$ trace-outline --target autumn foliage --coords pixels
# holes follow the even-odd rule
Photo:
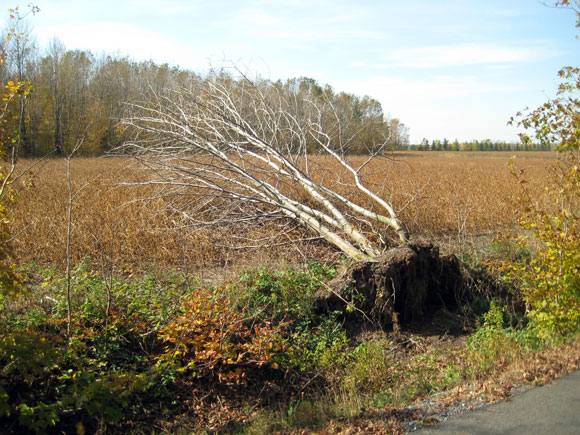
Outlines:
[[[0,92],[1,101],[0,106],[0,218],[0,293],[14,293],[19,291],[21,278],[15,270],[15,265],[10,262],[10,252],[9,241],[11,237],[10,224],[10,215],[15,199],[15,195],[11,185],[13,180],[13,174],[15,167],[15,156],[18,152],[19,132],[10,125],[9,113],[12,107],[16,106],[19,101],[27,97],[33,89],[30,82],[14,79],[6,82]],[[4,41],[0,42],[0,70],[4,67],[11,41],[19,39],[23,36],[15,32],[14,27],[21,18],[18,8],[10,10],[10,22],[11,26]]]
[[[557,98],[549,101],[537,109],[527,114],[520,122],[522,126],[533,129],[535,139],[556,145],[560,153],[558,161],[551,166],[551,176],[545,187],[544,195],[533,194],[527,186],[528,177],[514,169],[513,173],[522,185],[521,203],[523,212],[519,219],[520,226],[533,236],[516,237],[515,242],[520,248],[533,249],[535,253],[528,262],[508,262],[505,266],[511,276],[517,279],[527,303],[530,317],[543,337],[553,334],[564,335],[580,330],[580,157],[579,153],[580,139],[580,103],[578,99],[580,88],[580,68],[565,68],[559,73],[562,80]],[[523,141],[531,141],[530,137],[523,134]]]
[[[25,430],[44,432],[55,426],[94,431],[99,427],[147,418],[141,407],[144,402],[167,404],[178,399],[189,400],[187,389],[195,388],[211,393],[214,388],[243,385],[251,376],[253,384],[283,377],[276,357],[290,352],[282,329],[265,321],[245,317],[245,313],[235,309],[220,289],[191,289],[175,276],[169,281],[148,276],[139,279],[106,281],[80,264],[73,273],[77,297],[74,302],[75,314],[70,341],[65,334],[67,320],[64,299],[66,280],[63,275],[53,270],[28,271],[36,283],[29,282],[28,286],[34,289],[35,296],[22,296],[16,299],[0,298],[2,309],[12,314],[1,317],[0,350],[0,425],[16,431]],[[280,361],[290,361],[288,355]]]
[[[267,321],[257,322],[250,318],[243,318],[244,313],[232,310],[230,301],[222,296],[219,290],[212,294],[197,290],[186,298],[178,316],[160,331],[159,337],[167,343],[165,350],[160,359],[160,364],[175,364],[179,373],[189,373],[199,377],[216,376],[220,382],[242,382],[246,376],[246,370],[267,365],[276,368],[280,366],[272,359],[275,355],[286,351],[288,347],[280,327],[275,328]]]

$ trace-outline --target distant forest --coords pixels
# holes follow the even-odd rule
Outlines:
[[[119,122],[123,117],[128,103],[150,101],[150,97],[170,96],[178,87],[197,88],[210,77],[239,83],[243,81],[238,71],[225,69],[211,71],[204,76],[194,72],[165,64],[160,65],[150,61],[135,61],[127,57],[104,54],[96,57],[91,51],[69,50],[57,39],[52,40],[46,49],[40,50],[30,40],[31,28],[24,20],[16,31],[21,37],[12,42],[4,65],[0,67],[0,83],[7,83],[11,80],[30,83],[32,91],[28,97],[11,106],[5,120],[4,128],[19,140],[15,145],[20,156],[65,155],[82,142],[81,155],[101,155],[123,144],[133,133],[121,128]],[[311,78],[302,77],[273,82],[269,80],[251,78],[256,86],[274,86],[284,96],[314,101],[321,99],[335,108],[340,120],[342,138],[354,138],[349,144],[349,152],[353,154],[365,153],[370,143],[388,143],[388,149],[405,148],[408,144],[407,128],[398,119],[387,117],[378,101],[368,96],[362,97],[342,92],[335,92],[329,85],[321,85]]]
[[[459,140],[450,141],[446,139],[428,141],[427,139],[423,139],[420,144],[408,144],[407,150],[426,151],[547,151],[551,150],[550,144],[538,144],[517,142],[493,141],[489,139],[465,141],[460,142]]]

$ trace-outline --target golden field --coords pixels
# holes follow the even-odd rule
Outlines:
[[[150,187],[129,185],[145,176],[134,161],[128,158],[76,158],[71,161],[73,208],[72,261],[78,262],[84,259],[98,265],[119,271],[146,270],[152,266],[184,268],[190,271],[233,264],[263,263],[279,260],[293,261],[304,256],[329,258],[337,253],[320,242],[278,243],[273,247],[261,249],[230,249],[231,229],[191,232],[165,210],[165,201],[160,198],[150,198],[155,195]],[[514,153],[407,152],[394,154],[393,159],[381,159],[368,166],[364,175],[365,182],[381,195],[392,199],[397,208],[405,207],[400,215],[415,237],[432,240],[449,250],[462,249],[480,239],[487,240],[500,231],[514,229],[516,221],[517,198],[522,189],[507,166]],[[35,262],[44,265],[63,266],[66,257],[67,209],[69,194],[65,159],[53,159],[40,162],[25,159],[19,162],[20,172],[36,163],[32,170],[26,171],[21,180],[31,180],[30,186],[22,189],[12,215],[13,251],[17,263]],[[517,172],[524,171],[527,188],[539,195],[549,176],[548,167],[556,157],[554,153],[528,152],[516,155]],[[265,238],[279,230],[274,226],[247,228],[256,238]]]

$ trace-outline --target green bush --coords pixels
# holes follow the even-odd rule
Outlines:
[[[580,331],[580,119],[580,68],[564,68],[559,75],[564,80],[559,89],[558,97],[525,116],[519,124],[535,130],[534,139],[554,146],[559,152],[558,162],[552,167],[553,182],[545,187],[546,198],[533,198],[526,188],[526,181],[519,172],[512,171],[522,186],[522,214],[519,220],[520,226],[532,235],[531,239],[527,236],[516,237],[513,245],[520,249],[527,249],[532,241],[538,247],[530,260],[507,259],[503,268],[520,284],[528,309],[528,314],[540,337],[563,336]],[[531,137],[522,135],[524,142],[532,141]]]
[[[273,271],[266,267],[250,270],[240,276],[239,283],[232,286],[232,290],[236,293],[239,307],[244,307],[248,314],[267,318],[273,321],[280,321],[286,318],[309,318],[313,316],[311,298],[323,285],[327,281],[335,275],[335,271],[333,267],[312,261],[304,265],[301,269],[291,268]]]
[[[389,350],[388,342],[382,340],[375,341],[365,341],[357,346],[350,355],[350,361],[345,370],[344,384],[348,390],[372,393],[383,392],[391,384],[396,381],[396,367],[393,355]]]
[[[484,371],[496,365],[501,365],[501,364],[517,357],[519,353],[538,349],[540,342],[535,329],[528,327],[519,329],[511,326],[510,317],[505,311],[502,306],[494,301],[492,301],[488,312],[483,315],[483,325],[467,340],[467,347],[470,352],[475,364],[471,369],[475,372],[482,370]]]
[[[85,264],[76,265],[72,275],[72,311],[71,338],[67,337],[68,307],[66,301],[66,278],[54,269],[28,269],[30,291],[16,299],[12,297],[3,300],[0,321],[0,427],[10,427],[18,431],[46,432],[57,426],[65,431],[92,431],[114,425],[128,424],[153,415],[156,405],[166,410],[179,405],[176,393],[196,381],[206,389],[218,384],[222,388],[233,388],[249,379],[284,376],[280,366],[290,369],[310,369],[336,364],[348,342],[342,326],[335,316],[316,316],[312,307],[311,295],[334,273],[334,269],[312,262],[303,268],[271,272],[264,269],[247,272],[239,284],[230,284],[227,288],[191,289],[175,274],[161,279],[151,274],[129,280],[118,277],[102,278]],[[243,291],[236,304],[229,301],[234,289]],[[306,412],[305,405],[300,405],[295,412]]]
[[[299,269],[291,268],[273,271],[266,267],[248,271],[240,277],[239,283],[231,284],[227,290],[236,300],[237,310],[243,310],[246,316],[271,322],[275,325],[279,325],[286,333],[289,352],[285,357],[279,355],[278,360],[282,365],[297,367],[302,370],[325,369],[344,361],[344,352],[348,344],[348,338],[336,312],[325,315],[318,315],[314,312],[313,295],[324,287],[325,283],[336,274],[334,267],[311,261]]]
[[[63,274],[53,269],[29,268],[29,291],[17,297],[6,298],[1,305],[0,328],[0,426],[11,427],[15,430],[43,433],[56,426],[70,430],[76,426],[91,430],[103,425],[116,424],[141,415],[143,402],[159,403],[159,399],[163,399],[165,408],[173,402],[173,376],[171,370],[155,365],[156,359],[165,345],[158,331],[169,323],[181,307],[183,298],[189,291],[174,276],[165,281],[147,275],[139,279],[127,280],[116,277],[111,280],[105,280],[81,263],[74,268],[72,279],[74,291],[73,296],[72,336],[69,341],[66,336],[67,309],[66,300],[66,281]]]

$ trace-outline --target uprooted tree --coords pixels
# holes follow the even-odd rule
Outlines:
[[[366,116],[359,112],[342,110],[322,92],[306,94],[299,89],[289,89],[265,80],[251,80],[244,76],[236,79],[224,74],[215,74],[206,79],[192,82],[190,86],[161,93],[152,93],[148,101],[130,105],[124,124],[135,130],[135,139],[125,145],[128,151],[153,169],[147,183],[159,185],[170,205],[191,225],[202,227],[258,221],[279,220],[298,223],[335,246],[350,258],[372,264],[380,261],[387,248],[388,233],[404,247],[409,243],[409,233],[391,202],[378,195],[365,184],[363,171],[372,161],[384,155],[398,133],[396,129],[382,128],[382,138],[364,142],[368,152],[364,158],[353,159],[350,155],[353,143],[360,145],[360,135],[368,135],[364,128],[354,129],[349,126],[352,116]],[[402,267],[420,259],[412,260],[406,255],[389,257],[400,259]],[[389,288],[372,294],[395,293],[392,282],[386,279]],[[415,269],[427,273],[432,269],[442,269],[435,264]],[[415,253],[439,253],[436,249],[411,249]],[[384,122],[381,113],[378,122]]]
[[[350,257],[359,260],[374,261],[382,252],[382,247],[364,234],[376,233],[386,227],[394,231],[401,243],[407,243],[410,235],[391,204],[364,185],[360,171],[389,148],[391,136],[383,137],[381,143],[368,143],[368,158],[356,167],[351,164],[347,156],[356,135],[364,132],[347,132],[345,126],[349,122],[323,94],[311,100],[296,92],[285,90],[268,81],[235,80],[223,75],[216,75],[205,80],[192,83],[191,87],[174,90],[163,95],[155,94],[147,103],[130,105],[131,113],[123,122],[137,129],[139,135],[128,146],[131,152],[155,168],[156,177],[148,182],[165,186],[167,195],[189,199],[180,202],[180,211],[190,224],[198,226],[211,226],[262,219],[288,219],[299,223],[325,239]],[[327,186],[348,185],[357,192],[346,196]]]

